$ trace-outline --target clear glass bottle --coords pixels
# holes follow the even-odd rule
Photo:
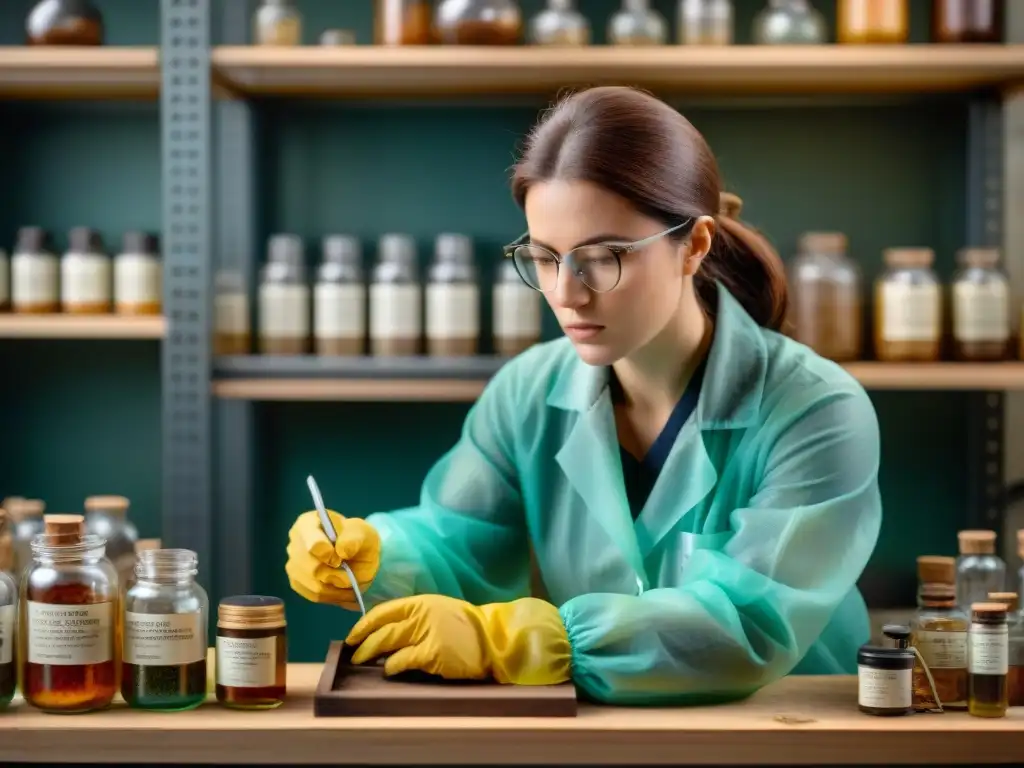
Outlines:
[[[45,503],[37,499],[18,499],[20,500],[5,503],[6,508],[13,521],[12,542],[14,553],[14,566],[13,575],[16,583],[20,583],[21,576],[25,570],[32,562],[32,550],[31,545],[36,536],[44,532],[43,518],[45,510]]]
[[[861,273],[859,267],[847,254],[847,238],[843,233],[823,232],[807,232],[800,238],[797,255],[789,264],[790,297],[790,318],[795,339],[807,345],[823,356],[838,362],[846,362],[861,359],[863,355],[862,332],[863,322]]]
[[[249,297],[245,277],[239,269],[225,269],[218,272],[215,279],[214,316],[214,355],[248,355],[252,348]]]
[[[999,267],[1000,251],[994,248],[965,248],[958,252],[957,259],[960,268],[954,276],[951,288],[952,298],[952,344],[954,359],[962,361],[999,361],[1008,358],[1010,335],[1010,291],[1008,279]]]
[[[889,248],[883,254],[886,269],[875,283],[875,353],[879,360],[892,362],[903,361],[936,361],[941,357],[942,334],[942,294],[938,277],[932,268],[935,252],[929,248]]]
[[[268,242],[268,259],[262,271],[259,293],[259,341],[261,353],[275,355],[300,355],[308,353],[310,338],[310,287],[307,281],[303,242],[297,235],[289,234],[272,235]]]
[[[4,312],[9,311],[11,305],[10,282],[10,261],[7,253],[4,249],[0,249],[0,312]]]
[[[209,601],[206,591],[194,580],[198,570],[197,553],[182,549],[158,549],[140,552],[134,569],[136,578],[125,596],[124,639],[121,692],[127,704],[135,708],[171,711],[191,709],[205,701],[207,693],[207,644]]]
[[[766,45],[825,44],[828,38],[827,26],[823,15],[806,0],[769,0],[768,5],[755,16],[753,28],[753,39],[755,43]]]
[[[95,535],[104,540],[106,557],[112,562],[118,573],[119,581],[122,585],[126,583],[135,569],[136,558],[135,545],[138,540],[138,531],[134,524],[129,521],[127,516],[130,502],[126,497],[114,495],[96,496],[87,497],[84,504],[87,533]]]
[[[663,15],[650,7],[650,0],[623,0],[623,6],[608,20],[607,37],[610,44],[618,46],[654,46],[666,44],[668,37],[668,25]]]
[[[61,302],[64,311],[71,314],[101,314],[110,313],[112,306],[112,260],[105,250],[102,238],[97,231],[87,227],[76,227],[69,232],[69,249],[61,260]]]
[[[556,46],[588,46],[591,38],[591,28],[588,19],[576,9],[574,0],[547,0],[547,7],[534,16],[530,23],[529,32],[530,42],[535,45]]]
[[[1014,707],[1024,705],[1024,618],[1020,612],[1019,597],[1018,592],[991,592],[988,597],[990,602],[1003,603],[1007,609],[1007,626],[1008,664],[1007,683],[1009,706]]]
[[[60,260],[53,252],[49,234],[43,228],[32,226],[19,229],[11,263],[11,292],[12,308],[16,313],[37,314],[54,313],[60,311]]]
[[[908,42],[909,30],[909,0],[838,0],[837,17],[837,39],[840,44],[902,44]]]
[[[734,32],[734,12],[732,0],[679,0],[678,35],[679,43],[685,45],[732,45]]]
[[[370,287],[370,344],[372,354],[378,356],[408,356],[420,354],[423,333],[422,316],[423,293],[420,281],[415,241],[408,235],[392,233],[383,235],[378,242],[378,259],[373,271],[372,283]]]
[[[356,356],[365,354],[367,289],[363,270],[361,245],[356,237],[345,235],[332,235],[324,238],[322,247],[323,259],[318,271],[314,294],[314,335],[317,354],[332,356]]]
[[[500,263],[492,293],[493,318],[492,322],[494,350],[496,354],[504,356],[515,356],[540,341],[542,329],[541,318],[541,294],[523,281],[518,272],[512,259],[506,257]]]
[[[433,41],[432,22],[433,9],[430,0],[376,0],[374,20],[374,44],[387,46],[428,45]]]
[[[451,45],[516,45],[521,41],[523,22],[522,13],[517,0],[440,0],[435,12],[435,32],[440,43]]]
[[[968,714],[979,717],[1003,717],[1007,715],[1008,701],[1008,631],[1006,606],[1002,603],[978,602],[971,605],[972,617],[969,639],[970,644],[969,659],[969,691]]]
[[[430,268],[426,290],[426,338],[428,355],[444,357],[476,355],[478,351],[480,327],[479,315],[480,295],[472,241],[467,235],[444,233],[436,237],[434,260]]]
[[[157,237],[149,232],[129,231],[123,235],[121,252],[114,258],[114,297],[116,313],[124,315],[160,315],[162,303],[162,268]]]
[[[17,682],[16,625],[17,603],[17,587],[8,570],[13,563],[6,563],[8,568],[0,567],[0,709],[6,707],[14,697]],[[0,507],[0,539],[9,550],[10,536],[7,513]],[[5,560],[13,561],[13,552],[7,551],[4,555]]]
[[[255,10],[253,22],[255,44],[266,46],[299,46],[302,41],[302,17],[293,0],[262,0],[260,7]]]
[[[27,703],[45,711],[59,713],[83,712],[106,708],[116,695],[120,650],[117,643],[119,615],[119,589],[116,571],[104,554],[104,543],[99,537],[86,534],[82,515],[46,515],[43,532],[32,541],[33,562],[23,575],[20,591],[19,653],[21,661],[22,692]]]
[[[998,44],[1004,41],[1005,3],[1000,0],[934,0],[932,15],[932,42],[947,44],[960,44],[981,43]]]
[[[966,612],[973,603],[987,602],[989,592],[1001,592],[1005,590],[1006,572],[1005,562],[996,553],[996,532],[987,530],[963,530],[958,532],[959,554],[957,561],[957,605]]]
[[[932,698],[937,694],[943,707],[950,709],[965,709],[967,705],[968,671],[968,633],[970,621],[968,615],[956,606],[956,591],[952,584],[921,583],[918,593],[918,608],[913,623],[913,643],[931,672],[935,685],[934,694],[927,676],[920,662],[916,663],[913,677],[915,708],[932,709]]]

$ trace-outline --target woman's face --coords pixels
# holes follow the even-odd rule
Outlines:
[[[621,255],[621,276],[615,288],[606,292],[594,292],[563,265],[559,266],[556,287],[544,294],[560,325],[584,362],[597,366],[609,365],[645,347],[669,324],[679,309],[684,289],[692,291],[692,277],[700,261],[691,257],[691,245],[664,236],[634,252]],[[623,198],[588,182],[553,180],[532,185],[526,197],[525,208],[531,243],[545,247],[560,257],[584,245],[603,242],[630,243],[658,234],[667,228],[664,224],[640,214]]]

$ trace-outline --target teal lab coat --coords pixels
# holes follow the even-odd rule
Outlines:
[[[869,638],[867,611],[855,585],[876,544],[882,517],[877,478],[880,446],[877,417],[865,390],[843,369],[793,340],[759,327],[721,285],[718,318],[697,409],[680,432],[648,500],[635,523],[625,496],[607,369],[583,364],[566,338],[541,344],[510,361],[491,381],[466,418],[460,441],[428,471],[417,506],[368,516],[382,538],[381,567],[366,596],[370,603],[413,594],[440,593],[480,604],[513,600],[529,595],[529,545],[533,547],[547,592],[559,610],[571,642],[573,682],[594,700],[617,704],[677,704],[739,699],[792,672],[821,674],[854,672],[857,647]]]

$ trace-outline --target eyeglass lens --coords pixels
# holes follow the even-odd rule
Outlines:
[[[618,256],[609,248],[599,245],[592,245],[579,248],[563,256],[564,266],[572,271],[587,287],[596,292],[605,292],[614,288],[618,283],[621,273],[621,264]],[[553,291],[557,284],[559,263],[550,252],[537,246],[521,245],[512,252],[516,268],[525,282],[532,287],[543,292]]]

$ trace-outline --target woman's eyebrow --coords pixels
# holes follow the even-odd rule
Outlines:
[[[586,239],[575,244],[570,250],[590,245],[606,243],[606,242],[621,243],[632,242],[632,238],[616,234],[608,233],[604,233]],[[559,251],[544,242],[531,238],[529,240],[530,244],[539,246],[556,253]]]

